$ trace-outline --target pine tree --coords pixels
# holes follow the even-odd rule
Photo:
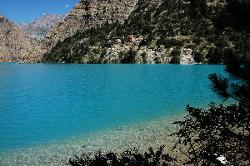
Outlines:
[[[235,54],[230,54],[226,61],[226,66],[225,71],[230,75],[227,77],[218,75],[214,73],[208,76],[212,83],[212,89],[220,96],[224,99],[232,99],[235,104],[225,105],[217,105],[212,102],[208,109],[195,108],[188,106],[186,109],[188,113],[185,120],[176,122],[182,128],[176,133],[179,137],[179,143],[188,147],[186,154],[190,159],[188,162],[193,164],[214,165],[221,165],[225,164],[236,165],[250,165],[250,58],[246,56],[240,57]],[[222,155],[227,161],[221,161],[219,160]]]

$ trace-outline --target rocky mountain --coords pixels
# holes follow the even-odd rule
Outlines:
[[[73,9],[63,20],[56,23],[60,18],[55,15],[54,19],[49,15],[35,21],[31,24],[26,26],[26,33],[36,39],[38,48],[35,41],[31,42],[25,34],[14,24],[4,18],[1,19],[1,54],[6,55],[22,57],[37,57],[32,59],[43,62],[56,63],[179,63],[183,64],[204,63],[223,63],[228,54],[236,54],[240,56],[250,56],[250,25],[248,16],[250,15],[250,4],[248,0],[159,0],[80,0]],[[46,37],[42,39],[42,36],[47,33]],[[53,27],[48,32],[49,27]]]
[[[58,24],[50,31],[44,40],[42,40],[41,45],[43,52],[47,52],[59,42],[57,41],[62,41],[67,38],[73,36],[77,31],[81,31],[87,29],[91,27],[97,27],[105,23],[112,23],[117,21],[121,23],[128,18],[130,14],[137,2],[137,0],[80,0],[73,9],[66,17],[64,21]]]
[[[98,0],[93,1],[81,0],[68,16],[64,22],[51,31],[47,37],[43,42],[43,48],[49,48],[43,58],[43,62],[60,63],[60,62],[69,63],[180,63],[184,64],[193,63],[222,63],[228,54],[237,54],[240,56],[250,56],[250,35],[249,31],[250,27],[248,17],[250,14],[248,1],[232,0],[158,0],[118,1],[113,0],[108,1]],[[106,7],[113,10],[102,10]]]
[[[45,37],[50,29],[55,25],[59,23],[60,22],[62,22],[65,17],[65,15],[51,14],[47,14],[29,23],[21,24],[19,24],[20,28],[34,41],[39,41]]]
[[[38,59],[36,55],[37,50],[37,46],[30,41],[28,37],[19,27],[9,20],[3,16],[0,16],[0,62],[15,61],[37,61]]]

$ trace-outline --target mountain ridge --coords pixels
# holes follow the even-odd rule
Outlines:
[[[249,5],[248,1],[229,0],[173,0],[166,1],[160,0],[155,1],[143,0],[138,0],[128,18],[121,22],[108,22],[97,27],[93,27],[83,30],[75,32],[75,34],[65,38],[57,43],[43,57],[43,62],[58,63],[153,63],[179,63],[183,64],[204,63],[223,63],[228,54],[239,54],[239,56],[248,56],[250,51],[249,44],[250,46],[249,22],[247,17],[249,14]],[[244,45],[246,50],[242,50],[241,45]]]
[[[37,42],[44,38],[47,34],[50,29],[55,25],[60,22],[62,22],[65,17],[65,15],[53,14],[46,14],[32,21],[27,23],[19,24],[18,25],[30,38],[32,40],[35,42]]]
[[[59,42],[57,41],[62,41],[67,38],[70,37],[79,31],[90,28],[91,27],[95,27],[101,25],[106,22],[113,22],[117,21],[122,22],[129,17],[130,13],[133,9],[138,0],[95,0],[80,0],[65,18],[64,22],[57,24],[48,34],[45,39],[41,41],[41,45],[42,53],[46,53],[47,52]]]
[[[31,62],[36,61],[39,59],[36,55],[36,53],[38,49],[37,45],[33,43],[29,40],[29,38],[16,24],[12,22],[4,16],[0,16],[0,60],[1,62],[22,61],[27,61]]]
[[[228,54],[239,54],[239,56],[249,56],[250,34],[249,30],[250,26],[248,20],[250,1],[230,0],[152,0],[88,0],[81,0],[75,6],[62,20],[53,22],[52,28],[41,35],[42,37],[37,40],[27,39],[18,41],[25,43],[29,47],[35,46],[33,50],[29,48],[29,53],[25,53],[29,56],[37,57],[30,62],[59,63],[179,63],[183,64],[206,63],[223,63]],[[4,49],[2,46],[2,53],[9,54],[8,49],[12,50],[13,55],[19,54],[20,50],[15,52],[15,46],[6,44]],[[21,33],[23,39],[28,37],[19,28],[18,33]],[[20,52],[25,52],[25,45]],[[8,38],[6,33],[2,40]]]

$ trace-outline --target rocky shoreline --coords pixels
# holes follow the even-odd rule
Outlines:
[[[80,155],[83,153],[93,153],[99,150],[106,152],[113,151],[119,153],[131,149],[135,147],[140,149],[141,152],[146,151],[150,147],[157,148],[162,145],[166,145],[165,150],[170,154],[176,157],[180,157],[181,161],[183,159],[182,155],[178,154],[177,150],[171,151],[172,148],[177,139],[176,137],[169,135],[177,130],[177,126],[171,124],[183,117],[184,112],[181,113],[177,113],[167,118],[162,119],[143,122],[139,124],[128,126],[124,126],[102,132],[99,132],[85,136],[81,137],[73,138],[69,140],[58,143],[41,146],[36,147],[27,149],[12,151],[5,153],[0,154],[0,165],[10,166],[14,165],[41,166],[55,166],[68,165],[69,159],[76,155]]]

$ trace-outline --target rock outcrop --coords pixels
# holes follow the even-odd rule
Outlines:
[[[131,12],[136,4],[138,0],[80,0],[73,9],[66,17],[64,21],[58,24],[50,31],[46,37],[41,43],[42,53],[52,50],[50,49],[55,46],[59,42],[57,41],[62,41],[67,38],[73,36],[77,31],[81,31],[87,29],[91,27],[97,27],[105,23],[110,23],[118,21],[118,22],[122,22],[128,18]]]
[[[29,62],[38,60],[36,55],[37,49],[36,45],[31,43],[28,36],[16,25],[3,16],[0,16],[0,61],[2,62],[15,61],[29,61]]]
[[[111,17],[109,12],[106,18],[105,15],[100,15],[103,17],[91,17],[96,14],[90,15],[90,20],[91,24],[87,24],[83,21],[87,25],[92,25],[84,28],[74,27],[77,29],[82,29],[77,34],[76,31],[69,31],[68,36],[64,39],[62,36],[61,40],[53,38],[60,41],[52,45],[52,49],[43,57],[44,62],[59,63],[63,62],[68,63],[168,63],[172,60],[171,53],[172,48],[177,50],[180,44],[192,39],[186,35],[178,35],[184,31],[190,31],[192,27],[191,21],[188,17],[188,13],[189,3],[186,3],[181,0],[176,1],[174,0],[165,1],[161,0],[137,0],[133,5],[129,6],[129,12],[121,17]],[[82,6],[83,1],[81,1],[69,15],[69,19],[70,21],[75,18],[86,15],[86,10]],[[98,4],[93,4],[90,11],[96,11]],[[99,30],[86,31],[86,28],[94,27]],[[190,59],[188,62],[183,60],[182,63],[191,63],[195,62]],[[111,26],[105,25],[101,25],[106,22]],[[114,23],[114,20],[118,20],[118,23]],[[120,3],[114,5],[119,7]],[[185,29],[179,29],[185,26]],[[47,44],[45,48],[49,48]],[[174,55],[179,57],[181,55]],[[126,1],[125,4],[129,2]]]
[[[29,36],[32,41],[37,42],[44,38],[52,27],[57,24],[57,23],[62,22],[65,17],[65,15],[51,14],[47,14],[29,23],[21,24],[19,24],[20,28]]]
[[[180,60],[180,64],[192,64],[196,63],[194,60],[192,53],[193,52],[192,49],[188,48],[190,49],[184,48],[181,49]]]

